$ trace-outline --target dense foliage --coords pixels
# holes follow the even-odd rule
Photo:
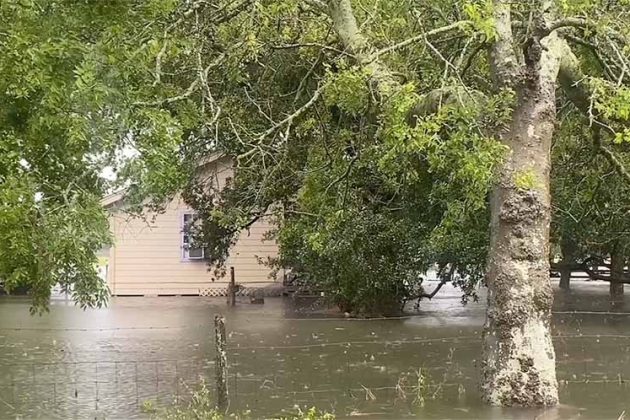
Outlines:
[[[344,47],[320,1],[169,0],[96,2],[7,0],[1,6],[0,104],[0,160],[0,276],[9,290],[23,284],[31,287],[38,306],[44,306],[52,284],[73,285],[78,300],[85,305],[102,304],[107,291],[94,274],[95,253],[108,239],[105,217],[97,199],[111,187],[99,175],[105,166],[114,167],[118,186],[126,186],[130,203],[157,207],[180,190],[202,222],[195,239],[211,251],[210,263],[219,269],[238,233],[261,217],[274,218],[281,255],[269,264],[294,270],[315,288],[323,288],[346,311],[388,313],[403,301],[423,295],[423,272],[436,265],[443,280],[456,282],[469,294],[483,275],[488,243],[488,195],[496,167],[507,151],[494,138],[495,131],[509,120],[515,97],[509,89],[497,89],[490,78],[486,49],[496,38],[491,1],[390,2],[358,1],[353,4],[363,38],[373,47],[372,61],[361,61]],[[586,99],[592,118],[579,116],[581,98],[567,93],[559,99],[562,112],[554,149],[555,238],[573,237],[585,254],[610,252],[608,243],[627,243],[625,232],[625,168],[628,131],[628,29],[618,17],[628,15],[625,2],[591,1],[556,2],[558,15],[583,19],[585,24],[562,27],[562,34],[578,54],[593,96]],[[229,186],[220,195],[199,178],[199,164],[217,151],[234,158],[236,173]],[[518,43],[526,44],[529,5],[514,5]],[[593,146],[592,122],[606,124],[599,146]],[[536,182],[525,172],[517,180],[524,189]],[[612,152],[619,165],[612,164],[605,151]],[[586,179],[574,169],[583,167]]]
[[[574,270],[581,269],[582,264],[593,260],[595,266],[602,264],[613,255],[623,260],[630,256],[628,229],[628,189],[630,185],[630,152],[625,137],[628,133],[627,122],[630,115],[627,100],[629,79],[623,68],[628,63],[627,28],[618,33],[612,28],[610,34],[615,40],[591,31],[567,35],[567,39],[580,54],[582,70],[595,77],[585,78],[585,82],[594,86],[591,98],[581,98],[581,105],[571,106],[571,95],[563,97],[559,115],[560,124],[553,147],[552,186],[553,210],[552,239],[556,245],[551,257],[561,260],[565,266]],[[628,12],[627,5],[606,4],[606,8],[599,10],[595,2],[563,5],[567,11],[593,14],[599,18],[610,19],[609,13],[616,11],[625,16]],[[616,49],[616,41],[626,45],[622,51]]]
[[[206,112],[203,130],[184,137],[180,150],[193,162],[203,154],[203,144],[236,158],[236,177],[218,200],[215,191],[202,185],[192,170],[183,196],[197,209],[202,225],[196,240],[212,251],[211,263],[220,265],[239,231],[265,215],[274,219],[278,226],[275,236],[281,248],[281,257],[271,264],[293,269],[314,288],[324,288],[343,309],[358,312],[390,312],[408,299],[422,295],[422,274],[437,263],[444,278],[459,280],[469,290],[481,278],[485,261],[487,214],[484,207],[494,168],[504,149],[486,133],[504,120],[512,97],[504,91],[481,98],[474,90],[483,88],[477,74],[457,74],[478,57],[452,52],[448,59],[459,60],[460,68],[453,71],[433,59],[435,53],[421,44],[390,53],[391,62],[401,72],[395,95],[388,102],[371,92],[370,72],[359,69],[336,43],[327,21],[314,18],[322,13],[307,3],[286,1],[257,3],[234,18],[218,25],[201,18],[210,12],[201,9],[194,12],[203,25],[195,30],[214,34],[213,45],[197,45],[204,72],[196,79],[183,81],[180,73],[160,76],[160,83],[177,85],[184,96],[198,79],[199,90],[182,99],[171,113],[180,123],[189,121],[191,108]],[[365,32],[379,34],[383,46],[411,37],[418,15],[435,25],[453,17],[453,5],[414,9],[405,3],[366,8]],[[182,68],[180,52],[175,50],[169,58],[161,57],[161,69]],[[456,41],[461,50],[480,46],[484,36],[469,38],[463,33]],[[441,84],[450,84],[464,76],[471,88],[433,92]],[[190,26],[174,27],[169,35],[192,37]],[[417,118],[410,126],[409,115],[414,110]],[[434,101],[445,102],[439,110]]]
[[[105,213],[100,204],[104,186],[98,175],[112,140],[101,127],[107,124],[108,116],[89,105],[104,100],[105,93],[95,89],[93,78],[86,77],[82,67],[91,50],[90,38],[97,36],[106,16],[98,10],[80,6],[72,11],[63,3],[3,1],[0,5],[0,117],[0,280],[5,290],[28,289],[33,297],[34,309],[45,309],[53,286],[59,284],[64,290],[72,290],[73,297],[82,307],[100,305],[106,303],[108,290],[97,275],[95,253],[108,242],[109,236]],[[84,24],[91,19],[94,23],[89,31]],[[76,22],[78,14],[83,20]]]

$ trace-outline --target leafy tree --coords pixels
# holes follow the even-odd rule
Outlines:
[[[552,192],[554,213],[553,218],[553,234],[562,262],[556,266],[561,272],[561,287],[568,289],[571,270],[587,270],[593,280],[611,281],[611,297],[623,292],[623,282],[628,282],[627,273],[614,276],[603,275],[593,268],[606,264],[604,260],[611,257],[612,264],[623,267],[628,254],[627,217],[627,191],[630,175],[627,170],[628,162],[627,147],[622,139],[624,130],[614,137],[613,142],[605,142],[597,128],[599,124],[593,120],[593,113],[582,114],[569,107],[562,107],[561,122],[553,147]],[[581,54],[582,67],[590,73],[598,74],[609,83],[594,82],[596,87],[591,106],[595,111],[627,119],[626,106],[618,103],[619,98],[625,95],[623,88],[612,97],[600,94],[613,86],[623,87],[625,79],[623,68],[625,59],[613,52],[615,44],[611,42],[602,43],[600,33],[586,32],[580,35],[566,34],[567,38]],[[603,127],[607,131],[611,131],[609,127]]]
[[[0,3],[0,52],[0,202],[0,280],[5,290],[28,289],[33,299],[33,311],[46,310],[53,285],[58,284],[72,295],[80,307],[103,306],[107,301],[109,290],[97,274],[97,252],[110,241],[106,212],[99,203],[103,194],[112,187],[100,177],[104,168],[112,167],[120,173],[119,182],[132,184],[131,195],[141,201],[149,190],[158,201],[160,191],[171,193],[179,187],[173,174],[179,163],[178,149],[181,133],[169,113],[164,110],[125,102],[130,86],[138,86],[145,81],[146,57],[155,55],[144,37],[154,35],[143,26],[173,11],[166,2],[96,2],[8,0]],[[132,151],[134,158],[129,159],[124,152]]]
[[[106,216],[100,204],[104,186],[98,175],[102,166],[109,139],[101,135],[104,131],[96,131],[95,126],[108,123],[106,112],[96,112],[86,115],[89,103],[101,102],[106,93],[85,70],[90,50],[89,42],[92,35],[84,25],[77,25],[67,3],[9,1],[0,3],[0,20],[3,24],[0,33],[0,151],[0,281],[7,292],[20,288],[28,289],[33,299],[33,311],[46,310],[52,287],[56,284],[69,291],[81,307],[104,305],[107,300],[107,287],[97,275],[95,254],[109,239]],[[93,31],[98,32],[99,24],[96,18],[105,18],[97,11],[90,11],[86,6],[78,6],[87,22],[93,17]]]
[[[612,277],[598,273],[598,267],[618,263],[623,267],[628,254],[629,245],[627,212],[628,204],[627,200],[629,183],[600,151],[597,144],[584,143],[583,139],[593,135],[587,130],[573,126],[581,132],[559,138],[554,146],[555,162],[553,181],[554,213],[554,232],[562,260],[557,266],[562,275],[561,286],[568,290],[571,271],[587,271],[593,280],[605,280],[611,282],[611,295],[614,299],[623,293],[623,282],[627,282],[626,275]],[[612,145],[615,150],[615,158],[620,162],[627,162],[627,152],[622,151],[626,146]]]
[[[241,80],[247,83],[238,101],[240,109],[250,109],[250,125],[232,128],[233,139],[217,139],[218,148],[238,157],[237,178],[230,193],[240,198],[226,207],[212,210],[213,219],[235,227],[265,213],[271,204],[279,202],[294,216],[280,219],[279,239],[289,240],[307,271],[317,273],[317,263],[339,255],[346,280],[358,277],[347,268],[375,254],[393,255],[364,239],[374,233],[353,227],[351,231],[360,235],[358,241],[343,228],[350,222],[360,222],[364,213],[387,233],[393,225],[372,216],[374,202],[394,203],[386,188],[373,195],[370,185],[392,185],[405,195],[428,179],[424,197],[444,204],[422,238],[428,242],[454,234],[461,220],[480,215],[496,163],[500,162],[490,204],[490,240],[486,278],[489,289],[489,305],[484,344],[483,388],[487,402],[506,405],[548,405],[558,401],[549,323],[552,296],[549,281],[549,248],[551,143],[556,123],[556,87],[562,87],[572,106],[588,115],[597,137],[604,138],[599,147],[612,153],[607,143],[624,141],[626,112],[621,103],[626,91],[623,71],[615,91],[600,69],[586,77],[569,42],[571,36],[591,33],[599,20],[601,38],[612,39],[601,52],[607,54],[625,49],[624,30],[609,19],[614,13],[625,12],[612,6],[592,9],[596,2],[573,5],[542,2],[514,5],[502,1],[436,6],[438,17],[410,3],[354,9],[348,0],[333,0],[326,2],[256,4],[239,27],[252,47],[252,59],[245,59]],[[476,79],[465,81],[448,46],[444,54],[432,43],[446,35],[463,37],[474,50],[488,47],[488,59],[472,57]],[[327,16],[340,44],[330,44],[321,20],[308,19],[319,11]],[[291,66],[275,51],[296,49],[313,63],[306,66],[304,58]],[[353,192],[355,160],[364,160],[355,173],[364,184]],[[304,151],[296,170],[292,158]],[[335,173],[340,175],[321,182],[317,179]],[[366,272],[366,284],[378,286]],[[337,159],[315,159],[327,153]],[[328,206],[340,212],[329,217]],[[344,246],[343,240],[365,247]],[[412,29],[419,18],[423,29]],[[488,168],[479,174],[467,169]],[[303,231],[292,235],[291,228]],[[390,293],[396,298],[399,288]]]

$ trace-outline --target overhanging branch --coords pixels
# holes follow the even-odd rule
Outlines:
[[[327,85],[322,83],[313,94],[311,98],[303,105],[290,115],[278,122],[261,134],[255,139],[255,145],[260,146],[266,138],[273,134],[279,129],[284,126],[292,123],[292,121],[299,117],[316,103]],[[238,156],[237,155],[237,160],[241,160],[255,153],[261,149],[259,147],[255,147]]]
[[[588,274],[591,280],[596,280],[605,281],[613,283],[630,283],[630,275],[627,273],[623,273],[620,278],[613,279],[612,274],[608,275],[605,275],[596,270],[594,270],[590,267],[589,263],[593,263],[593,262],[599,266],[604,265],[602,259],[590,257],[583,261],[581,265],[581,269]]]
[[[570,35],[566,35],[565,38],[570,41],[576,44],[581,45],[589,49],[592,53],[597,61],[600,65],[607,79],[613,81],[617,81],[618,76],[616,76],[611,68],[601,55],[599,46],[593,43],[581,38],[574,36]]]
[[[588,117],[592,125],[597,127],[614,136],[616,133],[595,107],[593,101],[593,89],[588,82],[588,76],[583,73],[578,59],[569,46],[566,41],[563,41],[563,49],[558,77],[558,82],[570,101],[585,115]]]
[[[431,300],[440,290],[444,285],[452,281],[452,278],[455,272],[455,265],[451,264],[449,271],[444,277],[442,277],[440,282],[434,289],[431,293],[427,293],[423,291],[423,292],[409,298],[409,300],[420,300],[424,298]]]
[[[226,54],[221,54],[203,70],[202,74],[197,77],[182,94],[175,96],[153,101],[138,101],[131,104],[134,106],[141,106],[158,107],[180,101],[191,97],[197,90],[201,80],[199,79],[206,79],[210,70],[223,62],[226,57]]]
[[[376,59],[381,56],[415,43],[445,33],[458,30],[463,31],[468,28],[473,28],[473,22],[466,20],[464,21],[459,21],[449,25],[435,29],[413,37],[393,45],[384,48],[372,54],[372,58]]]
[[[495,83],[502,87],[511,86],[514,82],[519,69],[519,63],[514,50],[514,44],[512,28],[511,9],[511,4],[510,0],[493,0],[493,13],[496,34],[495,39],[490,48],[490,62]]]
[[[559,29],[567,27],[581,28],[585,28],[588,26],[588,22],[585,19],[570,17],[568,18],[564,18],[551,23],[548,28],[547,34]]]
[[[630,184],[630,173],[625,166],[612,151],[603,145],[600,130],[597,126],[593,131],[593,140],[595,145],[597,149],[608,161],[618,174],[625,178],[625,179]]]

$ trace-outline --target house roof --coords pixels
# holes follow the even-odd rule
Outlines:
[[[127,187],[116,192],[114,192],[104,196],[101,200],[101,205],[104,207],[108,207],[120,201],[125,197],[127,191]],[[214,152],[206,157],[201,159],[198,165],[198,169],[199,168],[216,161],[221,158],[227,156],[221,152]]]
[[[119,191],[109,194],[105,196],[101,199],[101,206],[106,207],[110,206],[123,199],[126,192],[126,189],[124,189]]]

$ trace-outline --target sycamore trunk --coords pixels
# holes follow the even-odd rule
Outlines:
[[[555,99],[555,83],[559,66],[556,40],[550,37],[537,51],[529,51],[531,55],[541,54],[530,60],[519,73],[521,79],[516,86],[517,97],[511,125],[500,135],[509,152],[500,170],[499,179],[491,197],[491,237],[486,278],[488,289],[488,308],[483,340],[482,387],[484,399],[491,405],[512,406],[531,406],[554,405],[558,400],[554,350],[551,337],[550,321],[553,298],[549,272],[550,190],[550,151],[556,116]]]
[[[484,399],[492,405],[514,406],[553,405],[558,400],[554,353],[550,331],[550,316],[553,297],[549,277],[549,243],[550,201],[549,192],[550,148],[556,116],[555,91],[562,53],[560,40],[554,33],[534,40],[525,57],[526,65],[520,70],[511,33],[510,6],[507,0],[495,0],[496,38],[491,49],[491,67],[498,86],[514,88],[518,95],[511,126],[499,135],[509,151],[500,172],[500,179],[492,195],[491,212],[491,242],[487,275],[488,295],[488,314],[484,333],[482,379]],[[333,26],[345,48],[354,55],[356,62],[371,73],[372,87],[383,103],[396,92],[398,84],[390,71],[374,54],[374,50],[360,32],[349,0],[327,0],[327,5]]]

